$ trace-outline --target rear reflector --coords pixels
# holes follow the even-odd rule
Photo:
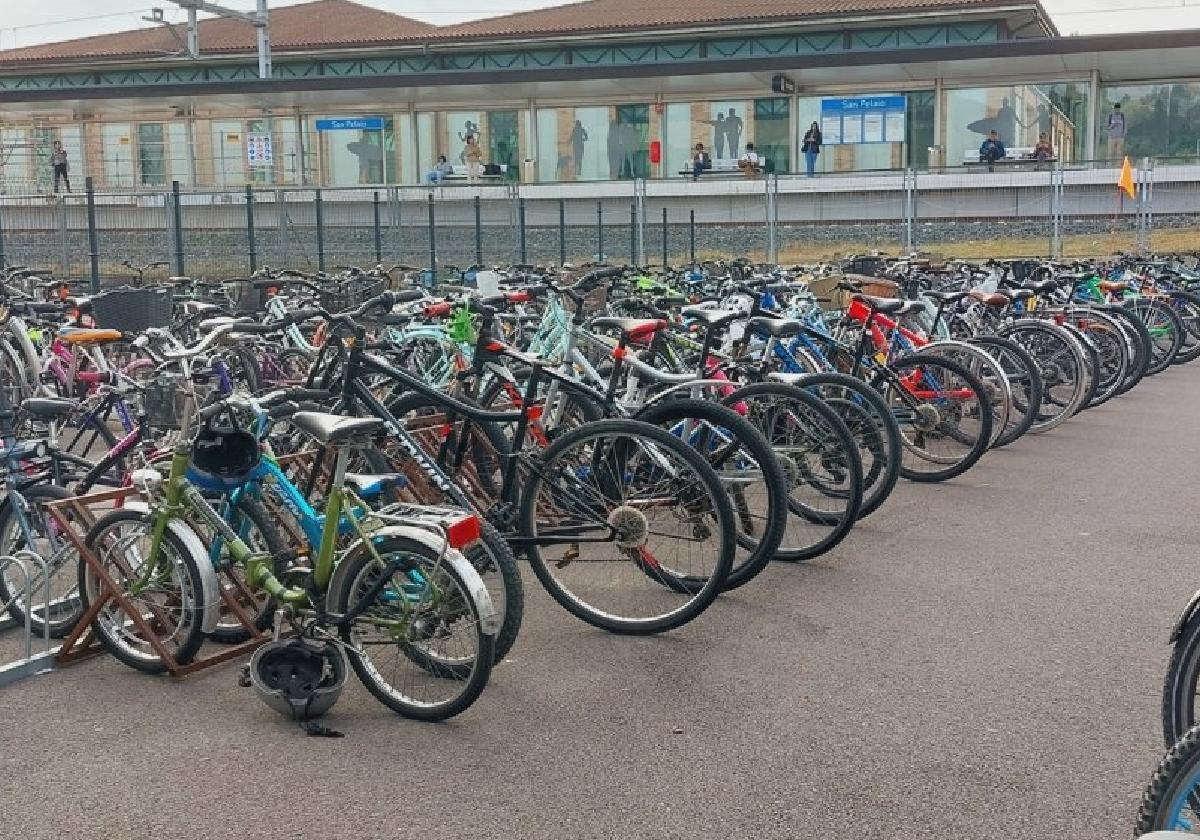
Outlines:
[[[479,540],[482,532],[480,521],[476,515],[467,514],[450,523],[445,529],[450,546],[455,549],[460,549]]]

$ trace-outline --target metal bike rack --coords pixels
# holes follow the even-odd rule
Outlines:
[[[14,554],[0,557],[0,574],[11,566],[20,570],[23,581],[21,591],[8,602],[0,604],[0,616],[7,614],[13,600],[23,598],[26,607],[24,624],[19,624],[10,616],[0,622],[0,630],[17,628],[23,630],[23,655],[11,663],[0,664],[0,688],[23,678],[52,670],[57,649],[50,648],[49,621],[43,621],[43,648],[35,654],[33,650],[34,635],[32,625],[32,615],[36,597],[34,579],[31,568],[41,569],[44,615],[48,616],[51,607],[49,566],[44,559],[25,549]]]

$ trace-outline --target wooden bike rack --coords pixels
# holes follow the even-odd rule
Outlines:
[[[222,647],[219,652],[206,656],[199,655],[187,664],[178,662],[153,630],[151,624],[165,625],[167,618],[152,606],[148,610],[151,614],[149,621],[141,609],[134,606],[85,543],[84,537],[100,515],[120,506],[130,497],[139,498],[140,492],[132,486],[118,489],[47,503],[46,508],[101,584],[100,597],[94,600],[62,645],[55,659],[57,665],[66,665],[105,651],[92,626],[101,609],[114,600],[160,658],[171,676],[181,677],[249,654],[271,637],[255,628],[253,616],[249,614],[234,592],[253,602],[253,594],[234,576],[218,572],[221,598],[225,606],[237,619],[251,638],[239,644]]]

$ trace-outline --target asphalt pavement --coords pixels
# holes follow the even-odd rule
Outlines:
[[[521,638],[474,708],[446,725],[423,725],[396,718],[353,681],[328,721],[345,739],[308,738],[236,685],[236,664],[175,681],[138,674],[104,657],[0,689],[0,835],[25,840],[173,836],[251,838],[733,838],[1085,840],[1129,837],[1140,795],[1160,755],[1159,700],[1172,620],[1200,582],[1196,476],[1200,366],[1171,370],[1050,433],[990,454],[964,477],[942,485],[900,484],[890,500],[830,554],[806,565],[774,564],[754,583],[720,599],[699,621],[660,638],[619,638],[588,628],[557,607],[527,573],[528,614]]]

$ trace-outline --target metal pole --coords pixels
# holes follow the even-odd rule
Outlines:
[[[526,219],[526,201],[524,197],[519,197],[518,202],[519,251],[519,263],[524,264],[527,262],[527,242]]]
[[[172,212],[172,221],[174,233],[175,259],[175,274],[181,276],[185,275],[184,258],[184,246],[182,216],[180,196],[180,184],[178,180],[173,180],[171,188]]]
[[[604,262],[603,231],[602,206],[602,202],[597,202],[597,262]]]
[[[665,206],[662,210],[662,235],[661,239],[662,255],[662,264],[665,270],[668,263],[668,211]]]
[[[474,208],[475,253],[475,265],[483,265],[482,227],[481,198],[478,194],[473,198]]]
[[[773,265],[776,261],[776,233],[774,215],[774,198],[773,181],[776,176],[769,176],[765,179],[766,201],[767,251],[767,262]]]
[[[85,194],[86,198],[91,288],[93,293],[98,293],[100,289],[99,266],[99,252],[95,205],[94,182],[92,177],[85,177]]]
[[[637,265],[637,203],[629,204],[629,265]]]
[[[373,191],[373,222],[375,258],[376,264],[382,264],[382,235],[379,190]]]
[[[0,270],[4,269],[7,265],[6,258],[3,231],[3,215],[0,211]]]
[[[66,277],[69,269],[68,222],[68,214],[66,201],[64,200],[58,205],[60,243],[59,266],[58,274],[62,277]],[[2,265],[2,259],[0,259],[0,265]]]
[[[430,267],[430,287],[436,284],[436,278],[437,251],[436,244],[436,225],[434,201],[432,193],[429,193],[427,200],[429,241]]]
[[[645,244],[645,222],[646,218],[645,205],[645,180],[640,178],[635,181],[637,237],[636,244],[636,251],[642,262],[647,260]]]
[[[566,228],[565,199],[559,198],[559,266],[566,264]]]
[[[254,197],[252,186],[247,184],[245,190],[246,216],[246,225],[248,241],[248,249],[250,272],[254,273],[257,269],[256,234],[255,230]]]
[[[317,241],[318,269],[323,272],[326,270],[323,204],[321,189],[315,189],[314,204],[316,233]]]
[[[694,265],[696,262],[696,234],[695,211],[693,208],[689,214],[689,245],[690,263]]]

